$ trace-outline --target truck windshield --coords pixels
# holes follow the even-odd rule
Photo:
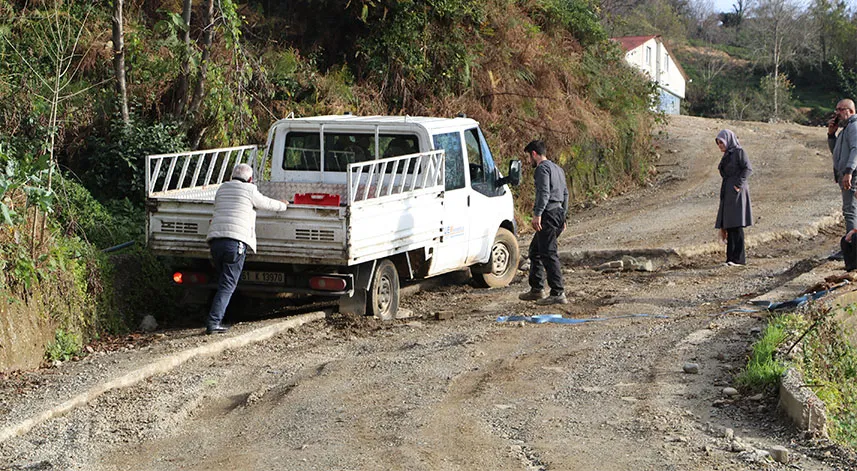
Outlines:
[[[321,159],[320,134],[316,132],[289,132],[286,138],[283,165],[284,170],[318,171],[323,167],[325,171],[336,172],[346,172],[348,164],[373,160],[378,153],[383,158],[411,154],[420,152],[417,135],[380,134],[378,148],[381,152],[376,152],[375,134],[369,133],[324,133],[324,159]]]

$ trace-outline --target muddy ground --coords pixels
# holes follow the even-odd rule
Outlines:
[[[746,362],[747,350],[765,323],[766,313],[722,313],[728,308],[765,293],[812,269],[822,275],[839,270],[839,264],[827,261],[842,229],[828,220],[837,208],[838,192],[830,181],[823,129],[784,125],[723,123],[695,118],[676,118],[659,144],[661,173],[651,185],[575,213],[561,242],[564,252],[625,248],[684,249],[691,256],[655,258],[655,272],[599,273],[586,258],[563,267],[570,305],[541,308],[516,298],[527,287],[523,271],[507,289],[478,290],[457,273],[405,296],[402,305],[416,317],[390,323],[334,315],[250,346],[200,358],[126,388],[109,391],[65,415],[45,421],[23,435],[0,442],[0,469],[159,470],[265,469],[324,470],[408,469],[427,470],[656,470],[857,469],[853,455],[828,442],[804,436],[777,412],[775,392],[726,398],[723,393]],[[128,339],[126,346],[54,368],[6,376],[0,385],[0,429],[19,423],[58,402],[156,358],[217,340],[194,329],[174,329]],[[723,266],[723,248],[711,244],[718,180],[714,134],[733,124],[758,171],[750,183],[758,223],[750,231],[749,265],[743,268]],[[579,324],[537,324],[497,321],[498,316],[556,313],[572,319],[603,319]],[[239,335],[279,321],[275,318],[240,323],[227,335]],[[782,445],[791,451],[789,464],[776,463],[760,452]],[[687,362],[699,363],[699,375],[682,372]]]

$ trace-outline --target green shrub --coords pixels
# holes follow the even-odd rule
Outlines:
[[[598,5],[590,0],[539,0],[536,4],[540,11],[532,12],[535,19],[541,22],[546,29],[561,27],[571,32],[580,43],[585,46],[593,45],[607,40],[607,35],[600,21],[596,12]]]
[[[46,358],[50,361],[67,361],[79,354],[82,348],[82,341],[80,335],[61,329],[57,329],[55,333],[55,340],[47,347],[46,354]]]
[[[20,153],[11,148],[10,144],[0,141],[0,225],[14,226],[24,220],[26,209],[34,207],[43,212],[50,212],[53,195],[47,184],[49,178],[50,168],[46,156],[38,157],[30,153]]]
[[[785,362],[777,357],[778,350],[783,342],[788,338],[789,334],[785,327],[786,317],[778,317],[770,320],[764,331],[760,340],[755,343],[746,369],[738,376],[737,381],[740,386],[757,391],[776,388],[779,384],[780,378],[787,368]]]
[[[853,69],[846,69],[841,60],[837,58],[833,58],[828,64],[836,76],[838,86],[843,95],[844,96],[853,97],[857,97],[857,72]]]
[[[57,197],[54,209],[56,219],[64,235],[79,237],[98,248],[103,249],[129,241],[143,242],[145,223],[145,213],[142,207],[134,204],[127,198],[107,201],[103,204],[96,200],[85,187],[67,177],[57,175],[55,186]]]
[[[365,64],[363,68],[368,76],[387,84],[390,109],[398,110],[406,104],[407,94],[418,97],[462,92],[471,81],[471,70],[480,52],[478,37],[478,28],[484,17],[484,3],[464,0],[432,0],[424,3],[411,0],[389,1],[377,2],[373,8],[364,8],[361,20],[371,27],[366,35],[357,39],[356,57]]]
[[[264,65],[268,80],[273,89],[270,97],[274,100],[299,100],[306,87],[302,83],[302,71],[307,66],[303,62],[298,51],[291,48],[283,50],[273,49],[268,51],[262,55],[261,60]]]
[[[145,197],[145,155],[177,152],[187,148],[183,130],[179,124],[174,122],[161,122],[149,124],[134,118],[127,127],[119,120],[112,120],[107,135],[94,135],[89,138],[87,148],[85,153],[88,165],[82,176],[83,183],[97,199],[103,201],[123,195],[133,203],[141,205]]]
[[[762,114],[765,119],[791,119],[795,116],[795,112],[792,99],[792,92],[794,87],[790,80],[782,73],[776,78],[772,74],[762,78],[759,85],[760,94],[759,107]],[[775,92],[776,90],[776,102],[774,102]]]

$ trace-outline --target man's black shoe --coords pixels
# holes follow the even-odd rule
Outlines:
[[[226,333],[227,332],[229,328],[228,327],[221,324],[217,324],[219,325],[208,326],[205,331],[206,335]]]
[[[842,261],[844,260],[844,256],[842,251],[841,250],[833,254],[828,257],[828,260],[833,261]]]

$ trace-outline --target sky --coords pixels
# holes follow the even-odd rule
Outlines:
[[[735,4],[735,0],[713,0],[713,4],[715,11],[720,12],[729,11],[733,11],[733,4]]]
[[[734,0],[711,0],[715,11],[718,12],[729,11],[733,11],[733,5],[737,2]],[[854,9],[857,5],[857,0],[846,0],[846,3],[850,5]],[[805,6],[812,2],[810,0],[795,0],[800,4]],[[749,3],[746,0],[745,5]],[[751,4],[752,0],[750,0]]]

